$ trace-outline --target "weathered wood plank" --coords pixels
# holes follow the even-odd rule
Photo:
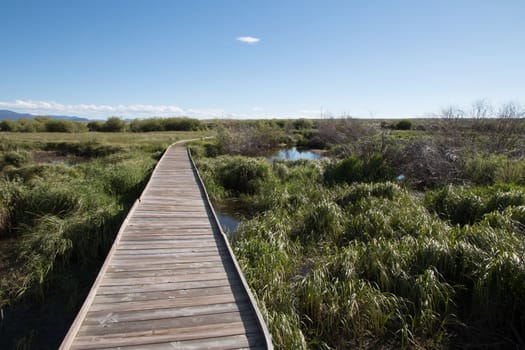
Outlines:
[[[208,247],[216,247],[217,243],[212,239],[182,239],[176,240],[172,239],[163,241],[155,240],[145,240],[141,242],[127,241],[120,241],[118,245],[119,249],[143,249],[147,248],[156,249],[162,249],[174,247],[181,248]]]
[[[118,265],[110,264],[107,270],[107,273],[120,272],[130,272],[153,271],[160,271],[167,270],[175,272],[179,270],[185,271],[197,269],[204,269],[206,268],[220,266],[225,268],[229,268],[227,264],[218,263],[215,261],[191,262],[180,262],[175,262],[160,264],[151,264],[146,266],[136,265]]]
[[[121,247],[115,256],[120,256],[131,255],[135,256],[150,255],[160,256],[169,255],[175,255],[183,253],[206,253],[210,252],[215,253],[220,253],[224,248],[219,247],[215,246],[189,247],[177,247],[174,246],[170,247],[166,247],[145,249]]]
[[[213,325],[199,326],[188,328],[167,329],[162,331],[146,331],[130,333],[109,335],[105,337],[89,336],[79,337],[77,345],[80,346],[79,349],[97,349],[105,347],[141,346],[141,345],[169,343],[191,340],[213,338],[221,336],[241,335],[246,333],[245,323],[241,322],[235,322],[225,325]]]
[[[130,302],[110,304],[93,304],[86,318],[92,317],[98,317],[109,313],[128,312],[146,310],[157,310],[178,308],[196,306],[210,306],[218,304],[231,303],[235,303],[236,301],[233,293],[227,293],[225,294],[195,297],[192,296],[176,298],[169,300],[149,300],[145,302],[141,301]],[[172,317],[176,317],[175,312]]]
[[[196,256],[188,255],[184,256],[180,255],[176,257],[160,258],[154,259],[150,258],[146,259],[129,259],[112,259],[111,264],[114,266],[134,266],[163,265],[169,263],[179,262],[180,263],[207,262],[213,261],[219,263],[223,260],[220,255],[212,255]]]
[[[177,269],[158,269],[146,271],[141,270],[135,271],[106,272],[105,277],[111,279],[139,278],[144,277],[154,277],[171,276],[175,275],[178,276],[191,275],[196,276],[204,274],[216,273],[220,272],[226,274],[227,270],[224,266],[216,266],[204,268],[203,267],[199,268]]]
[[[85,303],[62,344],[61,349],[152,349],[177,348],[190,349],[213,348],[219,349],[238,348],[272,348],[264,323],[257,312],[257,307],[240,273],[226,239],[217,222],[205,191],[184,147],[171,146],[157,165],[143,193],[124,223],[97,279]]]
[[[94,303],[100,304],[109,303],[117,303],[134,301],[165,300],[169,300],[175,298],[192,296],[193,297],[228,294],[229,293],[238,293],[242,292],[242,286],[228,285],[226,286],[212,287],[189,289],[184,289],[165,291],[133,292],[116,294],[98,295],[95,298]]]
[[[167,291],[195,289],[211,287],[230,286],[234,286],[241,285],[240,281],[223,279],[216,279],[212,280],[206,280],[186,282],[168,283],[161,283],[145,285],[109,286],[99,286],[97,295],[116,294],[131,292],[144,292]]]
[[[165,276],[153,276],[142,277],[120,278],[114,278],[106,275],[102,281],[101,286],[135,285],[155,284],[160,283],[175,283],[182,282],[199,281],[219,279],[228,278],[228,274],[224,271],[223,272],[219,272],[203,274],[184,274],[182,275],[176,274]]]
[[[220,349],[256,349],[262,346],[256,335],[248,334],[246,335],[242,335],[219,337],[194,340],[154,344],[148,346],[148,349],[154,350],[167,349],[179,349],[194,350],[207,349],[211,350]],[[144,347],[139,345],[140,346],[133,346],[121,347],[118,349],[127,350],[144,349]],[[107,348],[111,350],[115,348]]]
[[[78,334],[87,336],[91,335],[103,335],[115,333],[137,332],[143,330],[157,330],[175,328],[185,328],[203,325],[212,325],[225,324],[235,322],[242,322],[242,316],[240,312],[237,311],[207,315],[187,316],[176,317],[164,319],[145,320],[124,322],[108,322],[101,325],[89,325],[83,324],[83,326]]]

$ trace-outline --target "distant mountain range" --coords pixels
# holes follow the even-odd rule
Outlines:
[[[0,120],[16,120],[24,118],[32,118],[36,117],[35,115],[24,113],[18,113],[13,111],[7,110],[0,110]],[[57,116],[47,115],[44,117],[48,117],[53,119],[57,119],[75,121],[82,122],[89,121],[89,119],[81,117],[73,116]]]

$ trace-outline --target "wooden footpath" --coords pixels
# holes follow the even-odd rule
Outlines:
[[[245,348],[272,349],[271,340],[265,324],[218,222],[202,182],[185,147],[179,144],[170,147],[158,163],[146,188],[127,216],[91,290],[62,344],[60,349],[232,349]]]

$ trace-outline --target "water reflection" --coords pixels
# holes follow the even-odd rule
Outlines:
[[[236,201],[230,200],[218,202],[213,202],[213,206],[221,227],[225,233],[233,233],[238,226],[241,220],[241,216],[237,208],[238,205]]]
[[[218,219],[221,226],[221,227],[225,233],[233,233],[236,229],[240,222],[241,221],[237,218],[227,214],[225,214],[217,210],[216,213]]]
[[[301,150],[296,147],[291,148],[278,150],[275,154],[272,155],[267,159],[271,162],[278,160],[296,161],[301,159],[312,160],[317,160],[322,157],[319,152],[315,152],[311,150]]]

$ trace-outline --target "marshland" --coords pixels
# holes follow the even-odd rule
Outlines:
[[[495,116],[459,115],[451,110],[444,110],[440,118],[426,119],[384,120],[342,118],[240,121],[236,120],[150,119],[131,122],[112,117],[105,122],[80,123],[42,118],[0,123],[0,306],[2,310],[0,348],[56,348],[81,305],[131,204],[140,194],[156,162],[169,144],[178,140],[211,137],[188,144],[212,200],[220,211],[234,210],[241,223],[229,235],[236,256],[269,327],[276,349],[410,348],[525,348],[525,115],[518,105],[503,105]],[[323,156],[292,160],[271,158],[277,151],[294,149]]]

